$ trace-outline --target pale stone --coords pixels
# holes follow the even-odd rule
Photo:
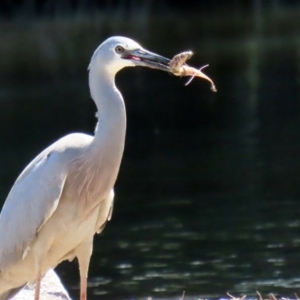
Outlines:
[[[51,270],[47,272],[47,273],[43,278],[41,284],[41,288],[40,299],[45,300],[55,299],[60,300],[70,300],[68,293],[62,284],[59,278],[56,273],[52,270]],[[11,299],[15,300],[30,300],[34,299],[34,285],[32,286],[26,286],[17,294]]]

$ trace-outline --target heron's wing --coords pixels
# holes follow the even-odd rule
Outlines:
[[[109,220],[110,222],[112,215],[113,211],[114,199],[114,190],[112,189],[109,194],[100,205],[99,209],[99,213],[97,221],[95,230],[98,234],[102,232],[106,225]]]
[[[66,178],[66,174],[64,167],[59,158],[60,156],[58,152],[48,150],[43,152],[31,162],[19,177],[12,188],[7,198],[0,215],[0,271],[25,256],[40,227],[47,221],[56,209],[63,189]]]

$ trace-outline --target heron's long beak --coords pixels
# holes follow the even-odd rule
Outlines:
[[[144,49],[134,49],[136,50],[124,51],[124,52],[122,56],[123,59],[128,59],[132,61],[135,65],[139,66],[143,66],[151,68],[169,72],[169,67],[170,59],[164,57],[154,53],[148,51]]]

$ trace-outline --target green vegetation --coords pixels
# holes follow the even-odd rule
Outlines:
[[[92,52],[102,40],[111,35],[126,35],[132,37],[148,47],[167,56],[172,56],[178,52],[190,49],[194,50],[196,54],[194,59],[204,62],[210,62],[221,67],[225,66],[235,58],[236,64],[248,64],[246,57],[253,52],[262,51],[270,52],[280,43],[284,40],[284,47],[297,51],[299,57],[300,31],[300,9],[292,11],[265,12],[261,14],[205,14],[196,14],[189,16],[179,16],[173,13],[150,16],[146,13],[126,15],[120,11],[116,11],[108,15],[99,13],[92,15],[79,14],[62,18],[42,19],[31,19],[17,18],[12,21],[0,23],[0,79],[4,78],[12,80],[26,79],[31,80],[56,76],[75,75],[82,74],[87,67]]]

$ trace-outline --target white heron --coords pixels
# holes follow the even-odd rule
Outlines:
[[[39,300],[40,286],[41,280],[48,270],[55,268],[59,263],[65,260],[72,260],[77,256],[80,272],[80,299],[85,300],[87,296],[87,277],[90,259],[93,247],[93,237],[96,232],[101,232],[112,214],[114,194],[113,189],[118,173],[123,153],[126,127],[126,116],[125,107],[122,96],[115,84],[115,76],[117,72],[125,67],[143,66],[165,71],[169,71],[169,64],[170,60],[146,50],[133,40],[123,37],[111,37],[102,43],[93,54],[89,67],[89,84],[91,96],[96,104],[98,112],[98,121],[94,136],[78,133],[74,133],[61,138],[38,155],[24,170],[17,179],[10,192],[3,207],[0,217],[0,300],[9,299],[28,283],[36,283],[35,292],[35,300]]]

